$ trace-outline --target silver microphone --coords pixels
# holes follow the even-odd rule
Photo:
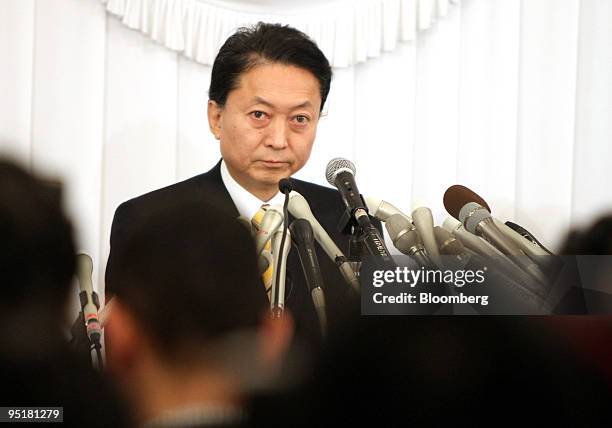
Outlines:
[[[394,214],[387,219],[385,226],[394,245],[399,251],[406,255],[413,256],[419,264],[426,267],[431,266],[431,262],[428,257],[418,233],[416,229],[405,217],[400,214]]]
[[[77,255],[77,276],[80,292],[79,297],[85,323],[87,335],[92,344],[99,344],[102,333],[102,329],[98,317],[99,302],[97,293],[94,291],[92,282],[93,262],[89,255],[81,253]]]

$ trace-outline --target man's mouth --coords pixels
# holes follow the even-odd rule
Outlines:
[[[277,160],[261,160],[260,162],[266,166],[266,167],[279,168],[285,167],[289,165],[289,162],[285,161]]]

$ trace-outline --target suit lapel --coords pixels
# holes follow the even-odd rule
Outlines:
[[[221,164],[221,159],[214,167],[207,172],[200,175],[199,184],[200,189],[199,190],[201,198],[222,211],[235,218],[239,216],[238,210],[233,201],[222,180],[220,168]]]

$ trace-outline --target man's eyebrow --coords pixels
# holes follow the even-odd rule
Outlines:
[[[275,108],[274,104],[263,98],[258,96],[255,96],[252,100],[252,105],[257,104],[261,104],[267,106],[271,108]],[[291,110],[298,109],[298,108],[311,107],[313,106],[311,102],[312,101],[307,100],[303,102],[302,103],[292,107]]]

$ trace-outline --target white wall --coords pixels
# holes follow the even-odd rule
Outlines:
[[[516,220],[554,249],[571,225],[589,221],[612,208],[611,122],[612,64],[611,6],[607,0],[464,0],[460,6],[449,6],[445,18],[420,31],[416,39],[389,47],[391,51],[349,67],[336,68],[326,117],[322,119],[311,160],[297,177],[324,184],[324,167],[330,158],[342,155],[355,161],[361,193],[382,197],[408,212],[415,198],[429,203],[440,223],[445,216],[441,197],[450,184],[463,183],[483,196],[499,218]],[[205,114],[210,67],[188,59],[124,25],[117,17],[108,14],[99,0],[1,0],[0,9],[0,152],[16,157],[35,171],[63,176],[67,186],[67,207],[76,223],[80,248],[93,255],[96,265],[95,280],[101,290],[110,227],[115,207],[126,199],[207,170],[219,159],[217,144],[209,134]]]

